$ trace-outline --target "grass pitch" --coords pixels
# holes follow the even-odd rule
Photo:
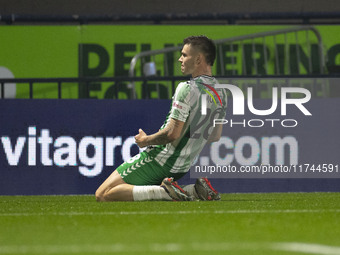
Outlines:
[[[131,202],[97,203],[93,196],[0,196],[0,254],[162,254],[166,253],[183,254],[253,254],[257,255],[276,254],[340,254],[340,193],[266,193],[264,194],[222,194],[222,201],[204,202]]]

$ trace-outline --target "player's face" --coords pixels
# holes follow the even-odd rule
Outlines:
[[[195,66],[195,61],[196,53],[194,49],[189,45],[191,44],[185,44],[181,52],[181,56],[178,61],[181,62],[181,71],[183,74],[184,75],[190,75],[194,73],[196,67]]]

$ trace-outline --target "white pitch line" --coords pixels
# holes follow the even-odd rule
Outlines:
[[[217,210],[213,211],[207,210],[199,210],[177,211],[115,211],[93,212],[55,212],[25,213],[21,212],[15,213],[16,212],[10,213],[0,213],[0,217],[8,217],[37,216],[83,216],[104,215],[117,215],[115,216],[124,215],[173,215],[178,214],[182,215],[189,214],[279,214],[302,213],[339,213],[340,209],[296,209],[292,210],[288,209],[286,210]]]
[[[91,245],[87,244],[61,245],[14,245],[0,246],[0,254],[23,254],[27,253],[40,254],[81,254],[88,253],[92,254],[113,253],[117,253],[160,252],[165,253],[172,252],[205,251],[203,252],[226,251],[232,251],[247,250],[260,253],[265,250],[277,250],[297,253],[327,255],[340,255],[340,247],[317,244],[295,243],[261,243],[249,242],[235,243],[221,242],[215,243],[211,242],[207,243],[201,242],[199,243],[190,243],[186,244],[180,243],[168,243],[164,244],[160,243],[138,244],[124,244],[120,243],[109,245]]]
[[[311,244],[305,243],[278,243],[272,246],[273,249],[282,250],[286,251],[303,253],[308,254],[336,255],[340,255],[340,247],[317,244],[309,243]]]

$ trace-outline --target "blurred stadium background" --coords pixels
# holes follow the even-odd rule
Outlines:
[[[338,164],[334,158],[339,148],[337,130],[339,125],[334,102],[340,97],[340,88],[337,82],[340,70],[340,37],[339,33],[340,11],[338,1],[264,1],[215,1],[209,4],[205,1],[128,1],[31,1],[0,1],[0,29],[2,37],[0,43],[0,68],[1,128],[2,146],[0,150],[1,170],[5,177],[1,181],[0,194],[90,194],[115,167],[138,151],[131,138],[141,126],[151,133],[161,125],[176,85],[187,78],[180,74],[178,60],[182,39],[191,34],[204,34],[214,39],[218,50],[214,73],[221,80],[238,85],[245,91],[247,87],[253,87],[255,99],[271,99],[273,86],[285,84],[307,88],[315,99],[334,99],[328,108],[317,110],[308,133],[302,128],[295,136],[300,138],[298,151],[301,164],[322,154],[326,154],[325,161],[316,163]],[[275,180],[216,180],[216,186],[224,192],[309,191],[340,191],[339,180],[334,178],[282,179]],[[260,144],[262,135],[292,135],[288,133],[264,129],[252,137]],[[59,136],[73,139],[75,146],[71,148],[69,143],[53,144]],[[270,150],[270,163],[279,161],[274,148]],[[69,150],[75,150],[75,155],[68,151],[58,158],[57,153],[67,145]],[[236,142],[242,135],[242,130],[234,134],[227,134]],[[248,148],[241,157],[246,159],[252,156]],[[143,107],[150,110],[152,114],[142,111]],[[262,164],[260,155],[255,164]],[[250,142],[242,146],[253,148]],[[81,143],[86,136],[92,139]],[[331,120],[323,126],[320,122]],[[189,175],[183,182],[190,182]],[[330,128],[322,133],[325,126]]]
[[[197,1],[129,0],[16,0],[10,1],[0,0],[0,254],[162,254],[166,253],[189,254],[245,254],[264,255],[315,254],[340,255],[339,207],[340,97],[340,3],[336,0],[227,0]],[[312,98],[306,105],[312,116],[305,116],[295,107],[288,107],[287,116],[282,116],[278,110],[267,118],[292,119],[299,124],[293,128],[285,128],[276,121],[277,126],[256,128],[247,127],[225,128],[222,139],[202,152],[198,162],[204,165],[297,165],[297,169],[309,167],[309,173],[287,178],[279,174],[258,178],[227,178],[211,178],[212,185],[223,193],[221,201],[172,203],[160,201],[138,202],[96,203],[93,195],[96,189],[117,166],[139,151],[132,138],[140,127],[148,133],[155,132],[160,127],[169,108],[171,97],[178,83],[187,79],[181,75],[177,61],[183,37],[204,34],[215,40],[218,52],[213,72],[221,81],[238,85],[244,92],[249,87],[253,88],[254,105],[267,107],[271,100],[273,87],[300,87],[310,91]],[[242,117],[256,124],[267,117],[247,113]],[[193,183],[189,173],[180,183]]]

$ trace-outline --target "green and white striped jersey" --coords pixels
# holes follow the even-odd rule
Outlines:
[[[169,169],[171,173],[184,173],[189,171],[190,167],[205,145],[213,129],[213,120],[224,118],[226,111],[227,97],[225,89],[215,89],[215,84],[219,83],[212,77],[203,75],[186,82],[179,83],[172,100],[171,108],[161,129],[165,128],[171,118],[181,121],[185,123],[181,136],[173,142],[168,144],[155,146],[157,153],[154,158],[161,166]],[[206,101],[203,105],[206,110],[206,115],[202,114],[202,102]]]

